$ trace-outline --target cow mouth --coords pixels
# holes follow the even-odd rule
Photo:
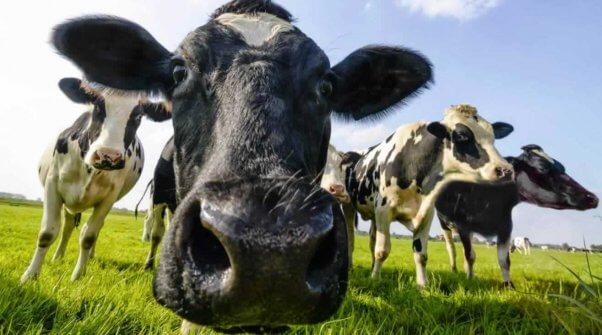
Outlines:
[[[121,161],[117,163],[114,163],[110,161],[106,160],[101,162],[92,164],[92,167],[97,170],[108,171],[120,170],[124,168],[125,166],[125,161]]]

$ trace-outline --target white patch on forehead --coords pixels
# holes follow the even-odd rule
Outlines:
[[[240,34],[241,34],[247,44],[256,47],[262,46],[266,42],[270,40],[279,34],[285,32],[292,31],[294,28],[292,24],[271,14],[266,13],[248,14],[241,14],[225,13],[215,19],[218,22],[233,29]]]
[[[554,159],[549,156],[549,155],[544,152],[540,150],[533,150],[530,152],[532,152],[537,155],[545,159],[550,162],[550,163],[555,164],[555,163]]]

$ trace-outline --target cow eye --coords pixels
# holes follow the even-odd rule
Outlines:
[[[179,84],[186,79],[187,73],[187,69],[185,65],[183,60],[179,59],[174,59],[172,62],[172,74],[175,84],[177,85]]]
[[[452,141],[455,143],[467,143],[471,141],[472,140],[472,136],[469,134],[465,132],[458,131],[454,131],[452,134]]]
[[[320,94],[324,97],[329,97],[332,95],[333,91],[333,86],[332,82],[328,79],[321,79],[318,85],[318,89]]]

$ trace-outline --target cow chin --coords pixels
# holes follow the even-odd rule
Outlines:
[[[154,293],[157,301],[187,320],[197,324],[243,332],[252,329],[277,329],[285,325],[318,323],[330,317],[339,307],[346,292],[348,269],[346,228],[341,210],[324,191],[319,200],[307,202],[309,187],[292,187],[294,194],[284,197],[269,194],[274,185],[257,186],[246,183],[235,186],[222,183],[218,185],[205,185],[200,192],[186,198],[178,208],[167,233],[154,283]]]

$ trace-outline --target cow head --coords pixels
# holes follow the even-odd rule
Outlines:
[[[325,166],[321,182],[321,187],[328,191],[339,203],[349,203],[351,199],[346,189],[345,182],[345,176],[343,168],[342,170],[343,157],[341,153],[337,151],[333,145],[329,145],[328,149],[326,165]]]
[[[473,181],[494,181],[511,179],[513,174],[512,167],[499,153],[494,145],[494,140],[503,138],[509,135],[514,129],[511,125],[500,122],[491,124],[479,115],[475,107],[468,105],[456,105],[446,109],[444,121],[431,123],[427,128],[430,133],[445,141],[443,164],[444,172],[461,175]]]
[[[52,41],[59,52],[79,66],[89,80],[115,89],[162,93],[173,105],[177,191],[180,202],[165,239],[154,285],[156,300],[193,323],[223,327],[274,326],[320,322],[336,311],[346,291],[348,269],[346,231],[342,214],[330,197],[316,184],[325,165],[330,134],[330,117],[332,111],[345,118],[358,119],[383,113],[417,92],[431,80],[431,66],[425,58],[407,49],[377,46],[359,49],[333,68],[322,50],[292,23],[291,16],[286,10],[268,0],[235,0],[218,9],[207,23],[188,34],[174,53],[169,52],[138,24],[114,17],[87,17],[75,19],[57,27]]]
[[[545,153],[543,149],[537,145],[528,145],[523,148],[523,152],[518,158],[510,157],[506,159],[514,166],[519,193],[522,200],[543,207],[559,209],[569,209],[586,210],[596,208],[599,202],[598,197],[586,189],[567,174],[563,165],[559,162]]]
[[[63,78],[59,83],[59,87],[67,97],[76,103],[91,105],[91,117],[86,129],[82,129],[85,136],[80,135],[79,144],[86,164],[96,169],[103,170],[116,170],[124,168],[125,164],[126,151],[131,147],[134,142],[135,136],[143,115],[155,121],[164,121],[169,119],[171,114],[163,104],[154,104],[140,101],[140,97],[136,95],[121,94],[103,89],[94,89],[87,83],[75,78]]]

